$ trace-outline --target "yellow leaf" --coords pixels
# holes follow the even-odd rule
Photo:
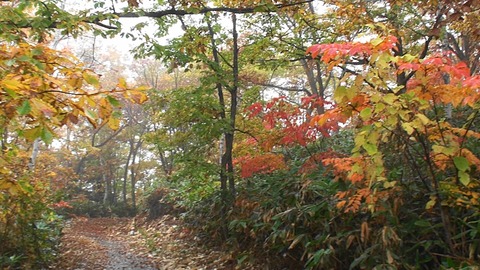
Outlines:
[[[427,203],[425,208],[427,209],[425,210],[429,210],[432,209],[435,205],[437,201],[435,196],[430,196],[430,200]]]
[[[444,154],[448,156],[453,155],[456,150],[455,148],[451,147],[446,147],[439,145],[433,145],[432,148],[433,152],[438,153]]]
[[[293,240],[288,249],[293,249],[305,236],[305,234],[301,234],[299,235]]]
[[[111,115],[113,110],[111,104],[105,99],[101,99],[99,102],[99,113],[98,113],[100,118],[104,119],[110,116]]]
[[[410,135],[414,132],[414,128],[412,127],[411,123],[403,123],[402,126],[402,128],[406,131],[408,135]]]
[[[67,84],[73,88],[81,88],[83,84],[83,80],[82,75],[75,73],[67,80]]]
[[[132,91],[128,91],[128,95],[135,103],[140,104],[144,103],[148,99],[145,93],[138,91],[130,90]]]
[[[399,97],[392,93],[388,93],[390,94],[386,94],[383,98],[383,100],[386,104],[390,105],[394,105],[393,104],[398,98]]]
[[[32,128],[24,131],[23,135],[26,139],[31,141],[35,140],[35,139],[40,137],[42,132],[42,129],[39,125],[38,127]]]
[[[109,118],[107,123],[109,127],[110,128],[113,130],[117,130],[119,128],[120,124],[120,120],[117,118],[112,116],[110,117]]]
[[[20,187],[14,182],[13,182],[6,180],[0,180],[0,190],[6,191],[12,195],[18,194]]]
[[[151,88],[150,86],[146,85],[142,85],[140,86],[135,88],[135,90],[139,91],[143,91],[150,90]]]
[[[417,119],[419,119],[422,123],[424,125],[428,125],[430,123],[430,119],[428,118],[423,114],[417,113],[416,115]]]
[[[121,89],[127,89],[127,84],[125,79],[124,78],[120,78],[118,84],[117,82],[117,87]]]
[[[3,180],[0,180],[0,190],[8,190],[13,184],[12,182],[5,180],[1,179]]]
[[[57,113],[57,111],[53,106],[42,100],[37,98],[31,98],[30,101],[32,109],[32,110],[40,112],[44,115],[50,117]]]
[[[99,80],[98,75],[93,72],[89,70],[85,70],[84,72],[83,70],[82,76],[83,78],[87,83],[96,87],[99,86]]]
[[[23,86],[23,85],[20,81],[16,80],[12,80],[6,79],[8,80],[2,80],[1,82],[1,86],[5,88],[7,88],[14,91],[21,89]]]
[[[91,107],[95,107],[97,104],[97,102],[90,97],[88,96],[83,96],[79,99],[78,106],[81,107],[85,107],[83,106],[87,105]]]

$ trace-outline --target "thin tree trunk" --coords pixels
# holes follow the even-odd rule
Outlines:
[[[235,188],[235,183],[233,161],[233,151],[234,135],[236,124],[237,102],[238,102],[237,97],[238,92],[239,74],[238,51],[238,38],[237,27],[236,14],[232,12],[233,55],[233,86],[230,92],[231,93],[230,97],[231,101],[230,106],[230,122],[231,128],[225,136],[226,140],[225,150],[226,154],[228,170],[228,178],[230,193],[231,201],[233,202],[235,198],[236,193]]]
[[[109,174],[105,173],[102,176],[102,177],[105,187],[103,201],[104,204],[109,204],[109,205],[113,203],[112,196],[112,182],[111,178],[112,174],[111,175],[111,171],[109,168],[108,173]],[[102,167],[106,168],[106,165],[104,160],[102,159],[104,158],[100,158],[100,163],[102,166]]]
[[[220,180],[221,200],[222,198],[221,215],[222,223],[221,230],[225,239],[228,238],[228,224],[226,218],[227,209],[229,193],[227,184],[229,180],[227,174],[228,158],[227,149],[225,149],[225,152],[220,152],[220,169],[219,176]],[[215,40],[215,35],[210,21],[207,16],[207,22],[212,48],[212,53],[214,61],[214,64],[210,64],[212,69],[218,76],[222,73],[220,59]],[[226,106],[225,101],[223,93],[223,86],[220,81],[220,78],[217,78],[216,86],[220,108],[221,108],[219,114],[221,121],[227,121],[225,108]],[[221,139],[225,138],[225,148],[228,148],[227,144],[227,137],[229,131],[225,131]],[[230,138],[233,139],[233,136]]]
[[[38,138],[34,140],[33,145],[32,152],[29,164],[28,165],[30,170],[33,170],[35,166],[36,159],[39,153],[39,147],[40,139]]]
[[[120,175],[119,176],[119,171],[118,168],[115,172],[115,177],[113,177],[112,186],[113,200],[113,204],[116,204],[118,201],[118,191],[117,179],[118,179]]]
[[[130,144],[130,148],[129,151],[125,165],[123,177],[123,183],[122,190],[123,202],[126,206],[127,204],[127,184],[128,174],[129,170],[128,170],[133,149],[133,144]]]
[[[227,176],[227,161],[226,152],[221,153],[220,176],[220,186],[222,194],[222,199],[224,203],[227,201],[226,194],[228,194],[227,181],[228,181]],[[215,64],[210,67],[218,74],[220,74],[220,64],[219,53],[215,41],[214,32],[210,21],[207,22],[212,46],[212,53],[214,60]],[[226,120],[225,103],[223,92],[223,87],[221,83],[217,79],[216,88],[220,106],[221,109],[220,113],[220,117],[222,120]]]
[[[133,147],[130,148],[133,149],[131,166],[130,167],[131,183],[131,187],[132,207],[135,215],[136,211],[136,171],[134,166],[135,164],[135,160],[139,150],[142,144],[142,140],[140,138],[136,145],[133,138],[130,142]]]

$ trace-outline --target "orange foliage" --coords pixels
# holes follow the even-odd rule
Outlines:
[[[353,183],[361,182],[364,178],[364,175],[358,172],[352,170],[354,164],[364,164],[362,158],[344,157],[335,157],[333,158],[327,158],[322,161],[325,166],[332,167],[337,179],[341,177],[349,180]]]
[[[73,208],[69,203],[62,200],[63,201],[60,201],[51,205],[54,208]]]
[[[286,166],[283,155],[279,154],[270,153],[266,153],[255,156],[246,156],[235,159],[235,164],[240,166],[240,173],[242,178],[247,178],[251,177],[255,174],[267,174],[273,172],[277,170],[285,169]]]
[[[299,107],[286,101],[285,97],[276,98],[264,105],[260,103],[256,103],[247,108],[247,112],[250,118],[257,117],[261,117],[263,125],[266,130],[275,130],[275,136],[271,136],[260,144],[271,146],[264,148],[269,149],[276,145],[288,146],[298,144],[304,146],[311,142],[315,141],[321,137],[329,137],[331,133],[339,129],[339,124],[347,120],[336,112],[332,104],[316,96],[302,97],[302,105]],[[317,107],[326,105],[333,107],[321,115],[310,115],[308,112],[314,113]],[[321,116],[326,116],[320,120]]]
[[[314,172],[318,169],[319,164],[321,164],[325,160],[336,158],[344,158],[345,156],[339,153],[334,151],[330,149],[324,152],[317,153],[308,158],[302,166],[299,171],[301,173],[306,173],[306,174]]]
[[[478,95],[480,80],[479,76],[470,76],[470,70],[464,62],[455,63],[446,54],[437,54],[425,59],[421,64],[417,63],[402,63],[399,65],[398,72],[402,72],[406,70],[411,70],[416,71],[416,77],[410,80],[406,87],[413,92],[419,97],[423,99],[445,104],[450,103],[454,106],[463,104],[467,104],[471,106],[478,101]]]
[[[371,56],[373,52],[380,51],[387,51],[396,48],[397,37],[393,36],[388,36],[384,38],[378,38],[366,43],[356,42],[341,43],[325,44],[316,44],[311,46],[307,49],[306,53],[311,55],[312,58],[316,58],[321,55],[320,59],[325,63],[329,64],[330,69],[331,68],[336,65],[341,63],[345,57],[366,57]]]
[[[339,201],[337,203],[337,208],[342,209],[345,213],[352,212],[356,212],[360,210],[362,201],[365,200],[367,203],[372,204],[374,203],[374,199],[371,195],[371,190],[368,188],[362,188],[355,191],[354,193],[350,191],[340,192],[337,193],[336,197]]]

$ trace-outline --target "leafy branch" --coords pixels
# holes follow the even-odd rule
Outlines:
[[[172,8],[167,10],[157,11],[153,11],[149,12],[147,11],[135,12],[115,13],[113,14],[117,16],[123,18],[150,17],[153,18],[160,18],[171,15],[184,16],[186,15],[203,14],[214,12],[224,12],[238,14],[265,13],[271,13],[276,12],[280,9],[288,8],[294,6],[300,5],[313,2],[313,0],[307,0],[298,2],[286,4],[278,4],[274,5],[270,8],[261,6],[241,8],[225,7],[206,7],[198,9],[194,9],[182,10]]]

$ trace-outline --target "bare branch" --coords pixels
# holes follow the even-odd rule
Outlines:
[[[312,95],[312,93],[305,88],[300,88],[286,87],[272,84],[260,83],[254,83],[261,86],[275,88],[283,91],[296,92],[303,92],[307,93],[308,96]]]
[[[234,131],[242,133],[247,135],[254,139],[257,143],[258,142],[260,141],[251,133],[249,131],[241,130],[237,128],[235,128]]]
[[[124,125],[122,126],[104,140],[104,141],[97,144],[95,144],[95,138],[99,131],[105,126],[106,122],[99,127],[95,129],[91,139],[91,143],[92,147],[96,147],[99,148],[103,146],[108,143],[108,142],[119,134],[123,129],[127,127],[127,125]]]
[[[94,19],[93,21],[88,21],[88,20],[84,22],[86,22],[91,23],[106,29],[112,30],[116,30],[119,28],[117,27],[105,24],[99,21],[98,19]]]

